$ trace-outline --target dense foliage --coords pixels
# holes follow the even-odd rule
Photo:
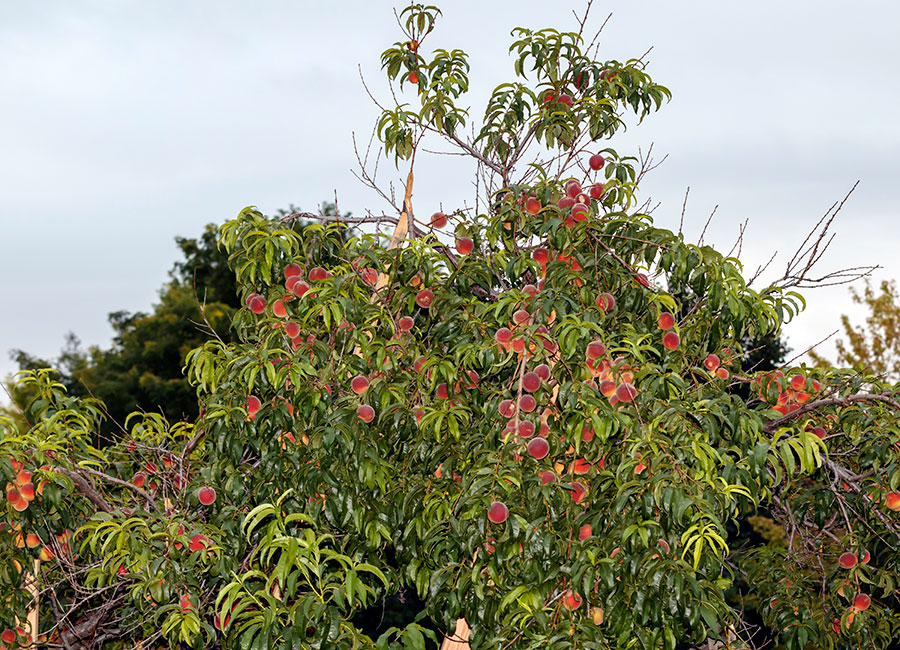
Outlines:
[[[227,254],[243,306],[234,314],[231,342],[211,339],[188,354],[186,368],[201,407],[197,421],[170,422],[151,412],[130,416],[122,440],[100,449],[93,438],[103,418],[99,402],[67,394],[49,371],[36,370],[22,380],[36,397],[26,413],[33,427],[4,426],[0,469],[9,483],[0,550],[1,641],[21,645],[15,630],[34,606],[32,562],[39,559],[40,634],[67,647],[129,647],[138,642],[250,648],[423,647],[432,631],[417,622],[370,640],[353,618],[385,594],[414,588],[437,627],[448,632],[464,616],[473,648],[676,648],[719,639],[733,647],[759,645],[758,624],[783,648],[885,646],[898,638],[897,601],[900,461],[897,388],[841,370],[796,368],[753,374],[744,369],[743,341],[777,334],[803,301],[778,283],[759,290],[747,286],[739,262],[663,228],[634,206],[643,163],[595,143],[614,136],[629,109],[643,119],[670,95],[650,79],[639,60],[594,62],[579,33],[515,30],[515,81],[494,91],[474,142],[461,139],[469,114],[455,104],[468,89],[468,62],[464,52],[423,49],[439,11],[413,4],[402,12],[405,37],[382,55],[385,70],[419,105],[386,109],[378,123],[387,156],[410,169],[396,215],[383,216],[395,234],[346,236],[354,220],[329,218],[300,230],[248,208],[220,228],[219,244]],[[483,182],[485,211],[462,209],[417,219],[412,208],[413,165],[427,138],[441,138],[476,159]],[[745,544],[733,525],[747,518],[764,543]]]

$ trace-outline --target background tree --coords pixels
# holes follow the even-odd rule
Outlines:
[[[68,333],[61,355],[52,361],[38,358],[22,350],[13,350],[11,354],[22,371],[53,367],[59,372],[58,380],[71,396],[96,397],[103,403],[107,418],[100,424],[99,439],[107,441],[121,434],[126,417],[134,411],[158,412],[170,419],[194,420],[199,413],[195,391],[183,374],[186,353],[213,338],[231,341],[230,322],[240,305],[235,277],[217,243],[218,227],[209,223],[199,238],[176,237],[176,242],[184,259],[175,262],[168,283],[161,289],[160,300],[150,313],[118,311],[109,314],[109,321],[115,333],[112,346],[106,349],[96,346],[84,351],[74,333]],[[8,415],[21,421],[21,413],[34,396],[27,386],[15,386],[13,381],[7,380],[7,391],[13,403]],[[336,217],[336,205],[325,201],[318,212],[324,218]],[[293,218],[290,226],[301,231],[310,220]],[[292,204],[287,210],[279,210],[275,218],[299,214]]]
[[[647,163],[598,144],[619,131],[628,111],[641,118],[661,106],[670,93],[648,76],[641,61],[597,61],[582,19],[576,32],[514,30],[515,79],[495,89],[473,141],[461,136],[470,114],[456,104],[468,90],[468,60],[462,51],[424,48],[439,10],[413,3],[398,14],[405,35],[381,57],[398,102],[384,106],[376,133],[406,178],[395,213],[321,219],[297,232],[292,215],[273,220],[248,207],[218,232],[241,298],[228,341],[211,339],[187,355],[188,376],[198,392],[198,421],[172,422],[152,412],[131,416],[122,439],[100,449],[93,438],[104,412],[97,400],[69,395],[48,370],[31,372],[22,380],[37,397],[27,408],[28,429],[7,422],[0,444],[0,470],[7,479],[6,526],[0,533],[0,640],[17,646],[28,641],[14,629],[37,600],[47,641],[71,648],[120,645],[265,648],[423,648],[433,633],[417,621],[373,639],[356,625],[357,616],[383,595],[414,588],[436,628],[447,635],[465,618],[472,648],[664,648],[760,644],[757,618],[781,648],[886,647],[900,636],[895,587],[900,576],[900,402],[895,388],[848,370],[796,368],[760,374],[744,368],[742,342],[777,333],[799,308],[802,271],[756,291],[747,284],[736,260],[660,227],[634,205]],[[478,169],[477,206],[418,218],[411,197],[433,139],[470,156]],[[769,509],[768,545],[728,544],[729,529],[763,505]],[[348,237],[348,227],[365,222],[391,227],[394,234]],[[362,169],[363,181],[378,189],[374,171]],[[736,383],[751,386],[747,399],[731,389]],[[676,296],[693,296],[687,312]]]
[[[867,277],[862,295],[854,287],[850,289],[854,304],[866,305],[869,311],[864,325],[853,326],[848,315],[842,315],[841,321],[847,340],[840,339],[836,341],[838,363],[846,365],[866,374],[882,377],[885,381],[894,382],[900,381],[900,298],[895,280],[885,280],[880,283],[878,292]],[[809,355],[817,365],[828,365],[829,361],[812,350]]]

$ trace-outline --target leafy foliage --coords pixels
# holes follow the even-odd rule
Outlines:
[[[594,63],[579,34],[519,31],[513,46],[521,85],[503,86],[512,113],[490,109],[478,143],[459,139],[456,102],[465,92],[463,56],[422,50],[440,12],[413,4],[401,14],[407,38],[382,56],[390,80],[416,72],[421,113],[396,106],[380,118],[386,155],[412,163],[425,137],[442,138],[473,158],[485,180],[487,211],[461,209],[416,225],[410,171],[394,234],[408,228],[402,247],[329,218],[300,229],[248,207],[218,231],[242,303],[231,322],[232,340],[209,339],[186,355],[187,378],[198,389],[198,420],[172,423],[157,414],[137,413],[126,421],[127,437],[101,449],[92,442],[103,412],[98,401],[69,395],[47,370],[35,370],[22,380],[35,397],[24,431],[8,421],[0,446],[0,469],[12,487],[6,506],[10,525],[0,532],[0,597],[11,604],[0,623],[13,627],[33,603],[24,576],[36,553],[44,552],[41,633],[75,646],[71,621],[90,622],[101,638],[199,647],[284,648],[424,648],[431,632],[418,621],[372,640],[353,623],[361,610],[385,595],[414,588],[432,621],[448,633],[463,616],[471,626],[471,648],[675,648],[707,642],[753,644],[751,609],[784,648],[884,647],[898,638],[897,602],[900,462],[897,388],[843,370],[797,368],[757,373],[744,368],[744,341],[773,336],[804,304],[795,292],[747,286],[738,261],[655,225],[636,205],[639,162],[597,142],[614,134],[626,109],[643,116],[669,94],[650,80],[639,61]],[[747,546],[730,542],[730,529],[763,506],[772,517],[755,523],[776,543]],[[551,87],[557,102],[519,110]],[[515,161],[531,161],[517,177]]]

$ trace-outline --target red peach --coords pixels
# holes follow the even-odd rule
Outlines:
[[[593,341],[587,344],[586,351],[586,357],[593,360],[599,358],[605,354],[606,350],[605,346],[602,342],[598,341]]]
[[[591,185],[589,189],[589,194],[592,199],[599,200],[602,198],[604,191],[604,185],[601,183],[596,183]]]
[[[869,595],[863,593],[859,593],[854,597],[853,602],[853,608],[858,611],[864,611],[868,609],[871,603],[871,599]]]
[[[363,394],[368,390],[369,386],[369,380],[365,376],[359,375],[354,377],[351,381],[351,390],[355,393],[359,395]]]
[[[587,493],[587,488],[581,482],[577,481],[573,481],[572,485],[572,489],[571,496],[575,503],[580,503],[585,497]]]
[[[501,401],[498,407],[498,410],[501,415],[505,417],[513,417],[516,412],[516,407],[513,401],[514,400],[506,399]]]
[[[549,445],[546,439],[542,437],[535,437],[530,439],[526,447],[527,452],[535,459],[540,460],[546,457],[549,452]]]
[[[307,293],[310,289],[310,285],[304,281],[298,279],[296,282],[292,283],[290,290],[296,297],[301,297]]]
[[[545,248],[537,248],[532,251],[532,258],[536,261],[541,265],[546,265],[549,260],[549,251]]]
[[[501,524],[505,522],[509,515],[509,511],[506,505],[502,502],[498,501],[491,502],[488,512],[488,518],[492,523]]]
[[[658,321],[658,327],[663,330],[669,330],[673,328],[675,323],[674,316],[669,312],[664,312],[659,315]]]
[[[212,487],[204,486],[198,489],[197,494],[198,499],[201,504],[206,506],[211,505],[215,502],[216,498],[216,491]]]
[[[542,483],[545,484],[557,481],[557,477],[555,473],[549,470],[544,471],[540,472],[539,477]]]
[[[579,540],[583,540],[592,537],[592,527],[588,524],[580,526],[578,536]]]
[[[720,365],[720,361],[719,357],[715,354],[709,354],[704,361],[704,366],[710,371],[715,371]]]
[[[550,368],[547,364],[541,364],[534,368],[534,372],[544,381],[549,381],[551,372]]]
[[[293,339],[298,337],[300,333],[300,325],[297,323],[292,321],[285,324],[284,329],[285,333],[289,338]]]
[[[844,552],[839,558],[839,567],[846,569],[850,569],[856,566],[858,559],[855,553],[849,552]]]
[[[373,407],[367,404],[363,404],[357,408],[357,415],[363,422],[368,423],[372,422],[375,416],[375,412]]]
[[[680,338],[677,333],[673,331],[668,331],[663,337],[663,346],[669,350],[674,350],[678,347],[680,342]]]
[[[284,274],[285,278],[301,276],[302,270],[300,266],[294,263],[290,263],[284,267]]]
[[[521,411],[527,413],[533,412],[537,405],[535,398],[531,395],[525,394],[519,400],[518,404]]]
[[[285,306],[283,300],[279,299],[273,303],[272,310],[274,315],[282,318],[287,317],[287,311]]]
[[[579,182],[573,179],[566,182],[564,188],[565,186],[565,192],[567,196],[573,199],[582,192],[582,188]]]
[[[527,372],[522,377],[521,384],[523,389],[528,392],[532,393],[538,390],[541,384],[541,379],[535,372]]]
[[[253,313],[257,314],[261,314],[265,312],[265,301],[262,297],[257,294],[252,294],[246,301],[248,306]]]
[[[900,493],[895,491],[891,491],[886,494],[885,502],[887,507],[891,510],[896,511],[900,511]]]
[[[496,332],[494,337],[496,342],[501,345],[505,346],[509,344],[512,337],[512,331],[505,327],[500,327]]]
[[[632,402],[638,391],[631,383],[623,383],[617,387],[615,395],[620,402]]]
[[[577,609],[582,603],[582,597],[577,593],[570,589],[565,592],[565,593],[562,599],[563,604],[566,608],[571,609]]]
[[[612,310],[615,305],[615,301],[612,295],[608,293],[600,293],[595,301],[595,305],[599,307],[604,311],[608,311]]]
[[[429,308],[432,303],[434,299],[434,293],[429,289],[424,289],[418,293],[415,299],[416,304],[420,307],[425,309]]]
[[[308,278],[310,282],[315,282],[320,281],[326,279],[332,275],[322,267],[315,267],[308,272]]]
[[[541,207],[541,202],[537,198],[533,197],[529,197],[526,201],[525,206],[527,212],[532,215],[536,214],[540,211]]]
[[[462,255],[467,255],[474,250],[474,242],[471,238],[467,237],[460,237],[456,242],[456,248],[458,252]]]
[[[399,319],[398,324],[398,329],[402,332],[408,332],[413,328],[414,324],[414,320],[409,316],[404,316]]]
[[[589,165],[592,170],[599,170],[605,165],[605,160],[603,156],[599,154],[593,154],[589,159]]]
[[[436,212],[431,216],[430,224],[432,228],[441,229],[446,227],[448,221],[446,215],[441,212]]]

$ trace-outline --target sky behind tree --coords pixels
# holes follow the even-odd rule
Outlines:
[[[337,196],[341,211],[385,210],[389,206],[352,176],[356,163],[351,134],[365,144],[379,112],[362,86],[361,75],[377,98],[389,98],[378,55],[401,37],[389,2],[266,2],[45,0],[0,5],[0,117],[3,139],[0,149],[0,270],[5,308],[0,324],[0,376],[16,369],[6,352],[17,347],[43,357],[55,357],[70,330],[88,344],[108,345],[112,332],[105,317],[115,310],[148,311],[178,254],[173,238],[199,236],[205,223],[225,221],[250,204],[270,214],[293,203],[308,211]],[[780,275],[789,256],[818,218],[860,180],[834,227],[837,238],[820,264],[822,272],[853,266],[880,264],[875,279],[899,277],[900,131],[895,108],[900,102],[900,41],[894,37],[900,6],[871,0],[848,5],[836,2],[604,2],[594,1],[589,26],[595,31],[612,14],[601,35],[600,59],[626,59],[647,53],[650,76],[673,91],[673,101],[609,144],[625,155],[652,147],[656,158],[669,157],[642,182],[642,198],[652,198],[654,220],[662,227],[678,229],[686,187],[691,188],[683,225],[688,239],[696,240],[714,206],[719,206],[705,240],[728,251],[745,219],[750,221],[741,256],[749,273],[779,250],[769,276]],[[490,89],[511,77],[510,30],[515,27],[573,29],[586,4],[454,1],[440,3],[445,15],[427,46],[465,49],[472,65],[471,116],[478,121]],[[420,216],[472,203],[472,168],[456,159],[437,156],[418,166],[414,204]],[[788,344],[798,353],[839,328],[840,313],[856,313],[846,286],[804,292],[811,307],[787,327]],[[383,161],[379,177],[399,185],[400,174]]]

